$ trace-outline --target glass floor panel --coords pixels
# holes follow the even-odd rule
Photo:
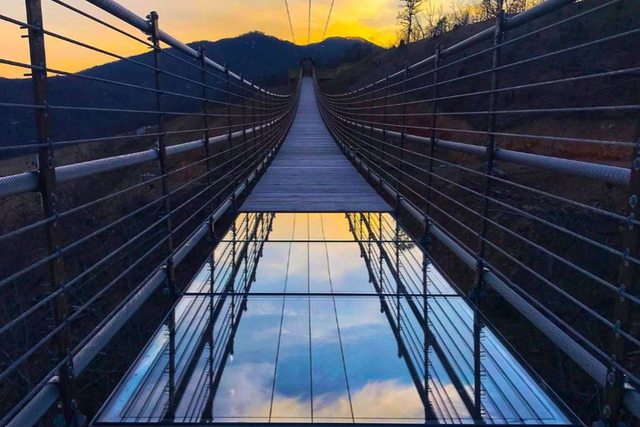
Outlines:
[[[576,424],[575,418],[472,309],[390,214],[251,214],[241,214],[180,298],[175,307],[93,421],[93,425],[256,423],[328,423],[491,424]]]

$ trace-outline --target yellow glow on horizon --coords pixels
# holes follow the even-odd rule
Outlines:
[[[188,42],[203,40],[213,41],[237,36],[252,31],[259,31],[288,41],[292,40],[283,0],[250,0],[240,1],[218,0],[194,0],[178,2],[174,0],[117,0],[121,4],[143,18],[152,9],[158,11],[160,18],[160,27],[181,41]],[[330,23],[325,37],[359,37],[383,46],[388,46],[396,40],[398,0],[335,0]],[[46,29],[126,57],[143,53],[148,50],[145,46],[85,18],[48,0],[43,0],[44,23]],[[48,36],[46,40],[48,65],[52,68],[74,72],[118,59],[77,47]],[[0,22],[0,50],[3,58],[25,63],[29,61],[27,40],[19,37],[27,32],[11,24]],[[308,0],[288,0],[297,44],[307,45]],[[315,44],[322,39],[331,0],[316,0],[312,2],[310,41]],[[147,39],[142,32],[111,16],[84,0],[66,0],[69,4],[93,15],[141,39]],[[0,7],[0,13],[25,22],[24,2],[16,0],[5,0]],[[13,78],[20,77],[29,70],[0,65],[0,76]],[[438,4],[450,0],[431,0]]]

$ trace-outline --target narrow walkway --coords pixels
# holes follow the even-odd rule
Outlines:
[[[342,153],[324,125],[315,98],[312,78],[304,77],[302,83],[300,103],[291,130],[276,157],[241,208],[242,212],[388,212],[392,210],[356,170]]]

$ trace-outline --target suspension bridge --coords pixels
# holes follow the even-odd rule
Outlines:
[[[1,112],[30,111],[34,140],[2,145],[0,192],[3,202],[0,344],[1,426],[21,427],[49,423],[58,426],[171,426],[353,423],[389,425],[489,424],[502,425],[633,425],[640,419],[638,318],[640,122],[638,56],[621,50],[637,41],[640,31],[632,0],[549,0],[511,17],[499,9],[495,22],[448,46],[444,37],[427,52],[404,47],[422,58],[392,71],[382,68],[372,82],[344,93],[318,83],[313,68],[303,67],[295,84],[267,89],[209,58],[204,48],[185,44],[161,29],[157,12],[141,17],[112,0],[87,0],[82,8],[51,0],[59,8],[151,50],[148,60],[128,57],[47,29],[41,0],[26,0],[26,19],[0,14],[1,21],[26,31],[30,62],[0,58],[1,64],[27,71],[33,88],[30,102],[0,102]],[[64,43],[125,62],[148,73],[149,81],[140,84],[48,67],[45,40]],[[136,96],[146,107],[66,105],[51,98],[50,89],[61,76]],[[144,117],[148,125],[138,132],[55,139],[56,120],[66,113],[97,122],[103,115]],[[594,396],[580,406],[570,395],[588,389]],[[570,67],[586,58],[592,66]],[[24,167],[35,156],[35,168]]]

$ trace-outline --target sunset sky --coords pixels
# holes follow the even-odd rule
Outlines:
[[[182,41],[215,40],[235,36],[255,30],[287,40],[292,40],[283,0],[119,0],[118,2],[141,16],[145,16],[152,9],[159,12],[161,28]],[[338,36],[361,37],[382,45],[388,45],[396,39],[398,0],[335,0],[331,21],[327,33],[327,37]],[[48,0],[42,0],[46,28],[72,38],[127,56],[145,52],[146,48]],[[67,71],[78,71],[114,59],[47,38],[48,66]],[[27,41],[19,36],[25,32],[6,22],[0,22],[0,51],[3,58],[24,62],[28,61]],[[308,0],[288,0],[297,44],[307,44],[307,24]],[[320,42],[332,0],[316,0],[312,2],[311,43]],[[119,22],[84,0],[66,0],[69,4],[100,17],[117,26],[139,36],[140,32]],[[24,0],[1,0],[0,14],[25,21]],[[0,65],[0,77],[21,77],[24,71]],[[448,0],[431,0],[440,3]]]

